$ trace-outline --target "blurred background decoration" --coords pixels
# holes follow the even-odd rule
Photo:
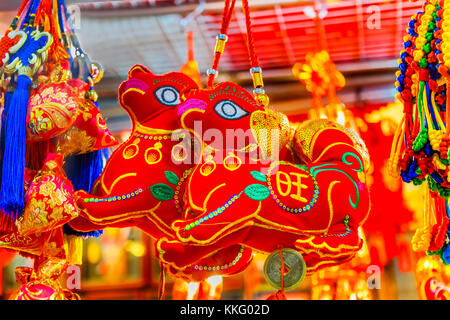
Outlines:
[[[412,252],[410,243],[412,232],[422,217],[423,195],[419,187],[406,185],[388,175],[387,166],[392,138],[401,118],[402,106],[395,101],[395,76],[404,33],[411,16],[420,10],[421,3],[403,0],[342,1],[273,0],[250,0],[255,45],[264,75],[265,88],[270,98],[271,107],[287,114],[292,123],[316,117],[327,117],[356,130],[367,144],[372,164],[368,177],[372,192],[372,213],[362,230],[367,240],[366,245],[355,260],[343,266],[330,268],[305,279],[296,290],[286,292],[287,299],[443,299],[449,296],[450,270],[433,257],[421,256]],[[132,125],[117,101],[117,90],[132,65],[144,64],[156,73],[184,69],[200,81],[206,78],[205,71],[209,68],[223,10],[223,2],[215,0],[175,0],[91,1],[69,0],[70,8],[82,46],[92,59],[101,63],[105,70],[104,78],[96,87],[108,127],[119,141],[127,140]],[[101,238],[84,240],[81,289],[75,291],[84,299],[157,299],[160,267],[154,257],[152,240],[136,228],[124,229],[107,229]],[[274,291],[263,277],[264,256],[255,253],[254,261],[244,273],[230,278],[213,277],[202,283],[190,283],[168,278],[165,293],[166,299],[265,299]],[[217,81],[231,80],[252,91],[242,9],[238,1],[228,32],[229,38]],[[5,298],[17,287],[14,272],[16,266],[26,266],[29,260],[0,250],[1,297]],[[314,72],[314,58],[327,62],[337,76],[331,92],[315,95],[309,85],[317,85],[319,79]],[[10,23],[21,1],[9,0],[0,2],[0,30],[5,30]],[[381,271],[379,289],[368,289],[369,266],[376,266]]]

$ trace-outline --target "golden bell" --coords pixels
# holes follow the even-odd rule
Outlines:
[[[259,103],[265,107],[267,107],[269,104],[269,98],[267,94],[265,93],[261,93],[256,96],[256,99],[258,102]]]
[[[99,101],[98,100],[98,96],[97,92],[93,91],[95,90],[91,90],[86,93],[86,98],[91,100],[95,102]]]

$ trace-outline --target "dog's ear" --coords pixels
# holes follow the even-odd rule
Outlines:
[[[128,77],[129,79],[133,78],[139,73],[154,74],[148,68],[142,65],[135,65],[130,69],[128,73]]]

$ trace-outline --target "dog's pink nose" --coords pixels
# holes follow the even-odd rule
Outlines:
[[[177,107],[177,113],[178,117],[180,117],[186,112],[189,110],[194,109],[206,110],[206,108],[207,104],[203,101],[198,99],[190,99],[185,102],[181,104]]]
[[[121,88],[121,93],[123,93],[127,91],[128,89],[132,88],[137,89],[141,91],[145,92],[149,89],[149,85],[145,82],[141,80],[137,79],[130,79],[126,81],[125,81]]]

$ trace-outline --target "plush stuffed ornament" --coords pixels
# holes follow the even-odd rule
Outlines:
[[[185,182],[193,167],[194,160],[188,147],[191,140],[188,131],[180,134],[186,139],[181,139],[175,131],[180,127],[176,108],[181,102],[185,93],[197,89],[196,83],[183,73],[173,72],[157,76],[143,66],[137,65],[130,70],[128,80],[123,83],[119,90],[119,100],[122,106],[128,113],[132,121],[133,129],[131,136],[113,152],[90,194],[85,191],[77,191],[78,205],[82,215],[68,224],[75,230],[86,232],[111,227],[123,227],[136,226],[157,240],[162,237],[173,238],[171,225],[174,220],[184,218],[181,214]],[[173,276],[194,280],[200,280],[215,274],[229,274],[239,272],[249,264],[252,258],[250,250],[245,251],[237,244],[225,249],[220,253],[199,262],[196,268],[192,267],[184,270],[167,268],[168,273]],[[227,268],[217,269],[217,265],[231,264]],[[184,145],[179,142],[187,139],[189,143]]]
[[[177,108],[183,127],[192,131],[195,121],[200,121],[205,144],[210,144],[204,148],[201,162],[194,167],[187,181],[184,213],[189,219],[176,221],[171,225],[177,236],[177,240],[161,239],[157,244],[159,259],[177,269],[193,265],[197,261],[217,250],[239,244],[245,247],[272,254],[271,258],[282,262],[294,260],[298,251],[303,255],[307,273],[329,266],[340,264],[353,258],[364,242],[358,235],[358,227],[364,223],[369,211],[369,194],[365,184],[365,173],[368,163],[368,156],[363,142],[352,132],[328,120],[309,121],[302,124],[295,130],[293,140],[289,141],[291,130],[284,117],[260,106],[250,94],[236,84],[227,82],[219,84],[208,90],[200,90],[187,95],[188,100]],[[284,161],[282,157],[289,142],[298,159],[298,163]],[[226,145],[219,139],[231,136],[233,141],[226,139]],[[297,263],[299,279],[304,273]],[[277,270],[271,270],[280,278],[280,265]]]
[[[81,190],[77,194],[79,207],[84,217],[88,219],[89,223],[84,224],[82,219],[73,220],[70,225],[77,230],[92,230],[100,226],[104,227],[109,226],[123,227],[142,224],[141,228],[156,237],[171,234],[170,224],[179,213],[174,207],[175,190],[179,182],[187,178],[185,173],[192,165],[180,163],[188,154],[172,148],[180,142],[171,140],[172,133],[179,127],[175,108],[179,103],[184,90],[197,88],[196,84],[186,76],[176,72],[159,76],[142,66],[135,66],[130,70],[128,80],[123,83],[119,90],[119,100],[122,106],[129,114],[133,124],[133,131],[129,139],[117,148],[110,157],[103,172],[95,184],[91,194]],[[173,165],[178,160],[181,165]],[[165,214],[157,214],[158,210]],[[147,174],[151,171],[152,175]]]
[[[75,192],[71,183],[66,176],[62,166],[62,155],[49,154],[46,162],[43,168],[36,174],[26,192],[25,196],[26,206],[24,212],[20,218],[16,220],[17,231],[23,235],[28,235],[32,233],[40,233],[52,230],[62,226],[73,219],[78,216],[78,210],[75,203],[74,194]]]

